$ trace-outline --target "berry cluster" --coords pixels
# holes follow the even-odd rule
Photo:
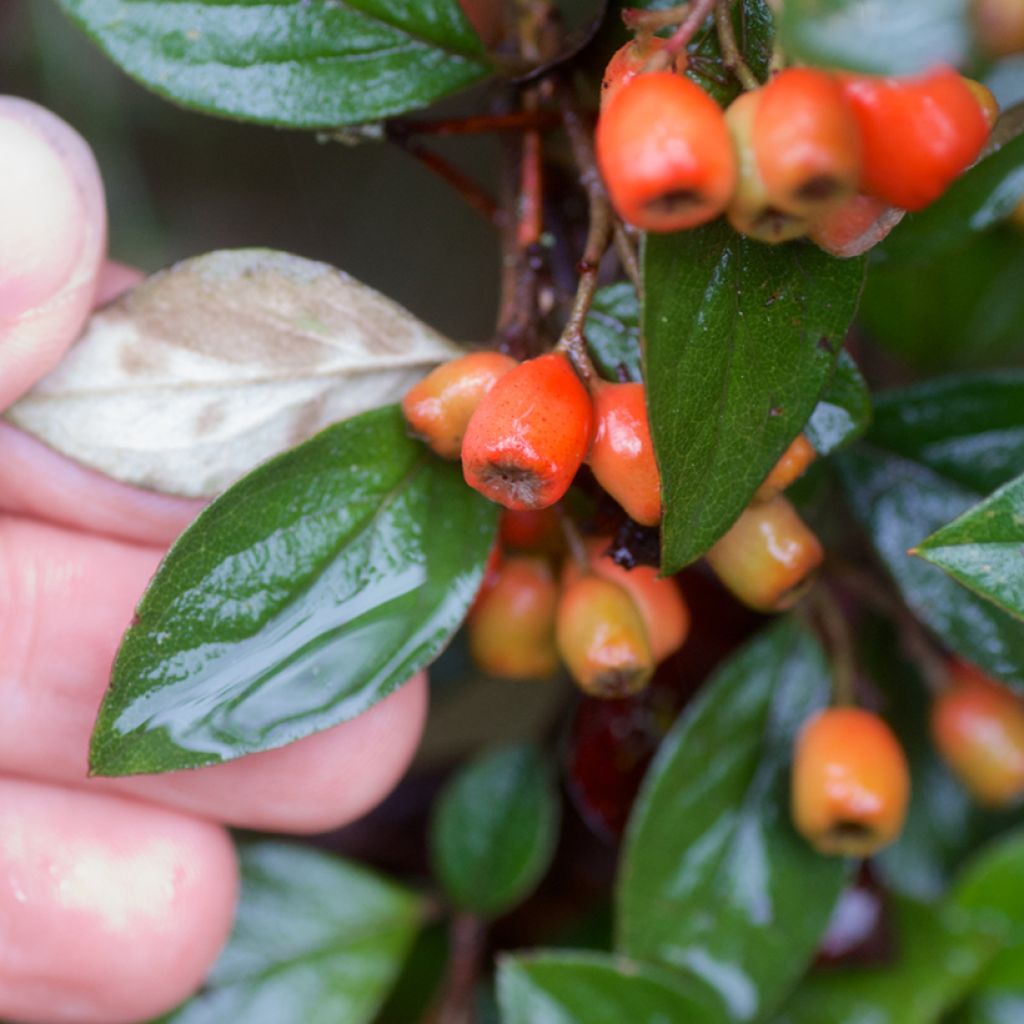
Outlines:
[[[484,582],[468,618],[469,647],[478,666],[489,675],[511,678],[548,678],[563,664],[582,691],[593,697],[621,699],[646,687],[657,665],[681,648],[689,632],[690,612],[683,596],[673,579],[660,577],[651,566],[621,567],[605,553],[610,546],[607,538],[592,538],[566,556],[557,512],[549,509],[539,513],[505,512],[502,519],[501,548],[496,547]]]
[[[613,205],[624,220],[646,231],[671,232],[699,226],[724,213],[736,231],[771,244],[808,235],[826,250],[852,255],[851,242],[861,251],[880,239],[903,210],[919,210],[936,199],[980,155],[998,111],[989,90],[944,66],[918,78],[884,78],[797,67],[782,70],[761,87],[743,93],[725,110],[677,68],[645,70],[663,56],[664,42],[655,37],[628,43],[612,59],[606,73],[596,140],[598,161]]]

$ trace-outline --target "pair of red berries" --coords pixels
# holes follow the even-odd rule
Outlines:
[[[656,666],[683,645],[689,631],[690,612],[677,585],[647,565],[625,570],[604,553],[608,540],[594,539],[587,544],[585,566],[570,557],[562,562],[561,581],[557,579],[550,546],[550,531],[545,525],[534,540],[549,548],[495,557],[468,619],[469,648],[478,666],[490,675],[515,678],[548,678],[563,662],[579,687],[592,697],[615,698],[633,694],[646,687]],[[522,518],[544,513],[512,513],[503,515],[501,534],[503,543],[513,547],[532,531]]]
[[[535,510],[550,507],[563,497],[582,464],[586,461],[602,485],[639,524],[655,525],[661,517],[660,481],[649,430],[643,385],[636,383],[616,384],[594,379],[588,391],[566,355],[557,351],[519,363],[497,352],[472,353],[438,367],[407,393],[401,406],[411,429],[444,458],[461,458],[466,483],[508,509]]]
[[[910,774],[903,749],[887,724],[871,712],[859,708],[837,707],[822,712],[806,722],[797,740],[791,782],[792,815],[797,829],[822,853],[868,856],[898,837],[905,818],[910,789]],[[931,704],[931,733],[941,755],[971,793],[983,803],[1003,808],[1024,798],[1024,702],[976,668],[958,659],[948,660],[943,688]]]
[[[597,157],[612,202],[621,218],[647,231],[670,232],[702,225],[724,212],[737,231],[771,243],[807,235],[834,235],[834,217],[862,216],[866,201],[874,218],[888,206],[917,211],[934,200],[976,159],[989,135],[996,108],[989,93],[945,67],[917,79],[902,79],[831,73],[815,68],[790,68],[779,73],[764,86],[739,96],[725,112],[696,83],[673,71],[642,72],[642,57],[631,63],[620,56],[610,66],[618,77],[608,86],[597,129]]]

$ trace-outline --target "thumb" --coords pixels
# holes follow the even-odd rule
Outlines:
[[[96,162],[87,144],[72,128],[48,111],[26,100],[0,96],[0,349],[0,410],[4,409],[51,369],[77,336],[92,305],[106,242],[106,218],[102,184]]]

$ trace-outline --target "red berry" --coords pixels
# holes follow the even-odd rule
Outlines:
[[[579,576],[564,589],[558,603],[556,630],[558,650],[575,682],[587,695],[604,698],[621,698],[642,690],[650,680],[655,667],[646,630],[639,611],[626,590],[615,583],[593,574]]]
[[[490,675],[507,678],[547,678],[557,670],[559,662],[554,631],[557,596],[556,582],[548,562],[538,557],[513,556],[505,559],[496,573],[485,583],[467,620],[468,637],[471,655],[480,669]]]
[[[592,432],[592,404],[588,393],[565,354],[552,353],[522,363],[500,379],[482,400],[468,423],[462,448],[463,473],[468,484],[492,500],[512,509],[541,509],[556,503],[567,491],[589,448]]]
[[[669,232],[696,226],[717,217],[725,208],[736,186],[736,159],[720,107],[697,85],[681,75],[667,71],[638,75],[624,85],[602,111],[598,121],[596,143],[598,163],[614,207],[623,219],[647,231]]]
[[[799,434],[791,443],[767,476],[754,497],[759,501],[769,500],[783,491],[800,478],[817,456],[816,450],[804,434]]]
[[[797,829],[820,853],[869,856],[898,837],[904,823],[910,790],[909,768],[901,745],[886,723],[870,712],[853,707],[835,707],[821,712],[806,722],[796,742],[791,784],[793,821]]]
[[[408,391],[402,400],[402,411],[413,432],[427,442],[436,453],[446,458],[459,458],[463,436],[470,418],[483,397],[500,378],[518,365],[511,357],[495,352],[477,352],[466,355],[438,366]]]
[[[658,664],[681,648],[688,635],[690,627],[690,611],[682,592],[672,578],[660,576],[655,568],[647,565],[638,565],[628,570],[603,553],[609,548],[608,538],[594,538],[587,543],[587,551],[593,573],[620,586],[628,592],[641,615],[646,629],[654,662]],[[578,572],[570,559],[563,577],[563,587],[576,578]]]
[[[815,221],[810,232],[810,237],[822,250],[841,258],[850,258],[862,255],[884,239],[903,218],[905,211],[876,198],[862,194],[857,194],[840,206],[826,212]]]
[[[794,68],[782,72],[760,89],[742,94],[732,104],[724,115],[737,149],[740,170],[738,186],[726,212],[731,224],[742,233],[766,242],[780,242],[806,234],[815,219],[855,195],[860,175],[860,145],[857,122],[843,96],[842,89],[831,74],[810,68]]]
[[[954,659],[949,666],[949,687],[934,700],[931,712],[931,729],[935,744],[951,768],[973,794],[984,803],[999,806],[1015,803],[1024,793],[1024,705],[1018,697],[973,666]]]
[[[732,527],[705,555],[708,564],[726,587],[740,600],[753,609],[764,612],[777,612],[792,606],[806,591],[813,579],[813,573],[823,560],[824,552],[816,536],[802,521],[791,504],[784,497],[778,496],[769,500],[752,504],[740,516]]]
[[[639,383],[614,383],[599,382],[593,393],[595,425],[593,441],[586,460],[600,484],[637,523],[649,526],[657,525],[661,517],[660,478],[649,427],[644,386]]]
[[[654,55],[663,49],[667,40],[649,34],[645,34],[627,42],[615,52],[606,67],[601,84],[600,103],[602,110],[620,90],[626,84],[642,72],[644,68]],[[687,58],[685,53],[680,53],[672,60],[673,71],[682,72],[685,68]]]
[[[904,79],[851,75],[842,75],[843,91],[858,120],[863,147],[862,191],[906,210],[920,210],[942,195],[951,182],[977,158],[991,131],[985,111],[964,79],[951,68],[941,67],[921,77]]]

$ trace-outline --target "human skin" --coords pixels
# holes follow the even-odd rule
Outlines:
[[[229,933],[237,891],[237,866],[224,824],[281,832],[316,832],[342,825],[365,813],[390,790],[410,762],[427,712],[425,680],[419,676],[361,717],[286,747],[198,771],[112,780],[86,778],[87,742],[121,634],[167,545],[195,515],[201,504],[134,490],[82,469],[0,421],[0,741],[0,1019],[51,1024],[118,1024],[152,1018],[184,999],[201,983]],[[33,103],[0,96],[0,412],[59,361],[93,307],[138,280],[135,271],[106,261],[106,223],[102,184],[89,148],[67,125]]]

